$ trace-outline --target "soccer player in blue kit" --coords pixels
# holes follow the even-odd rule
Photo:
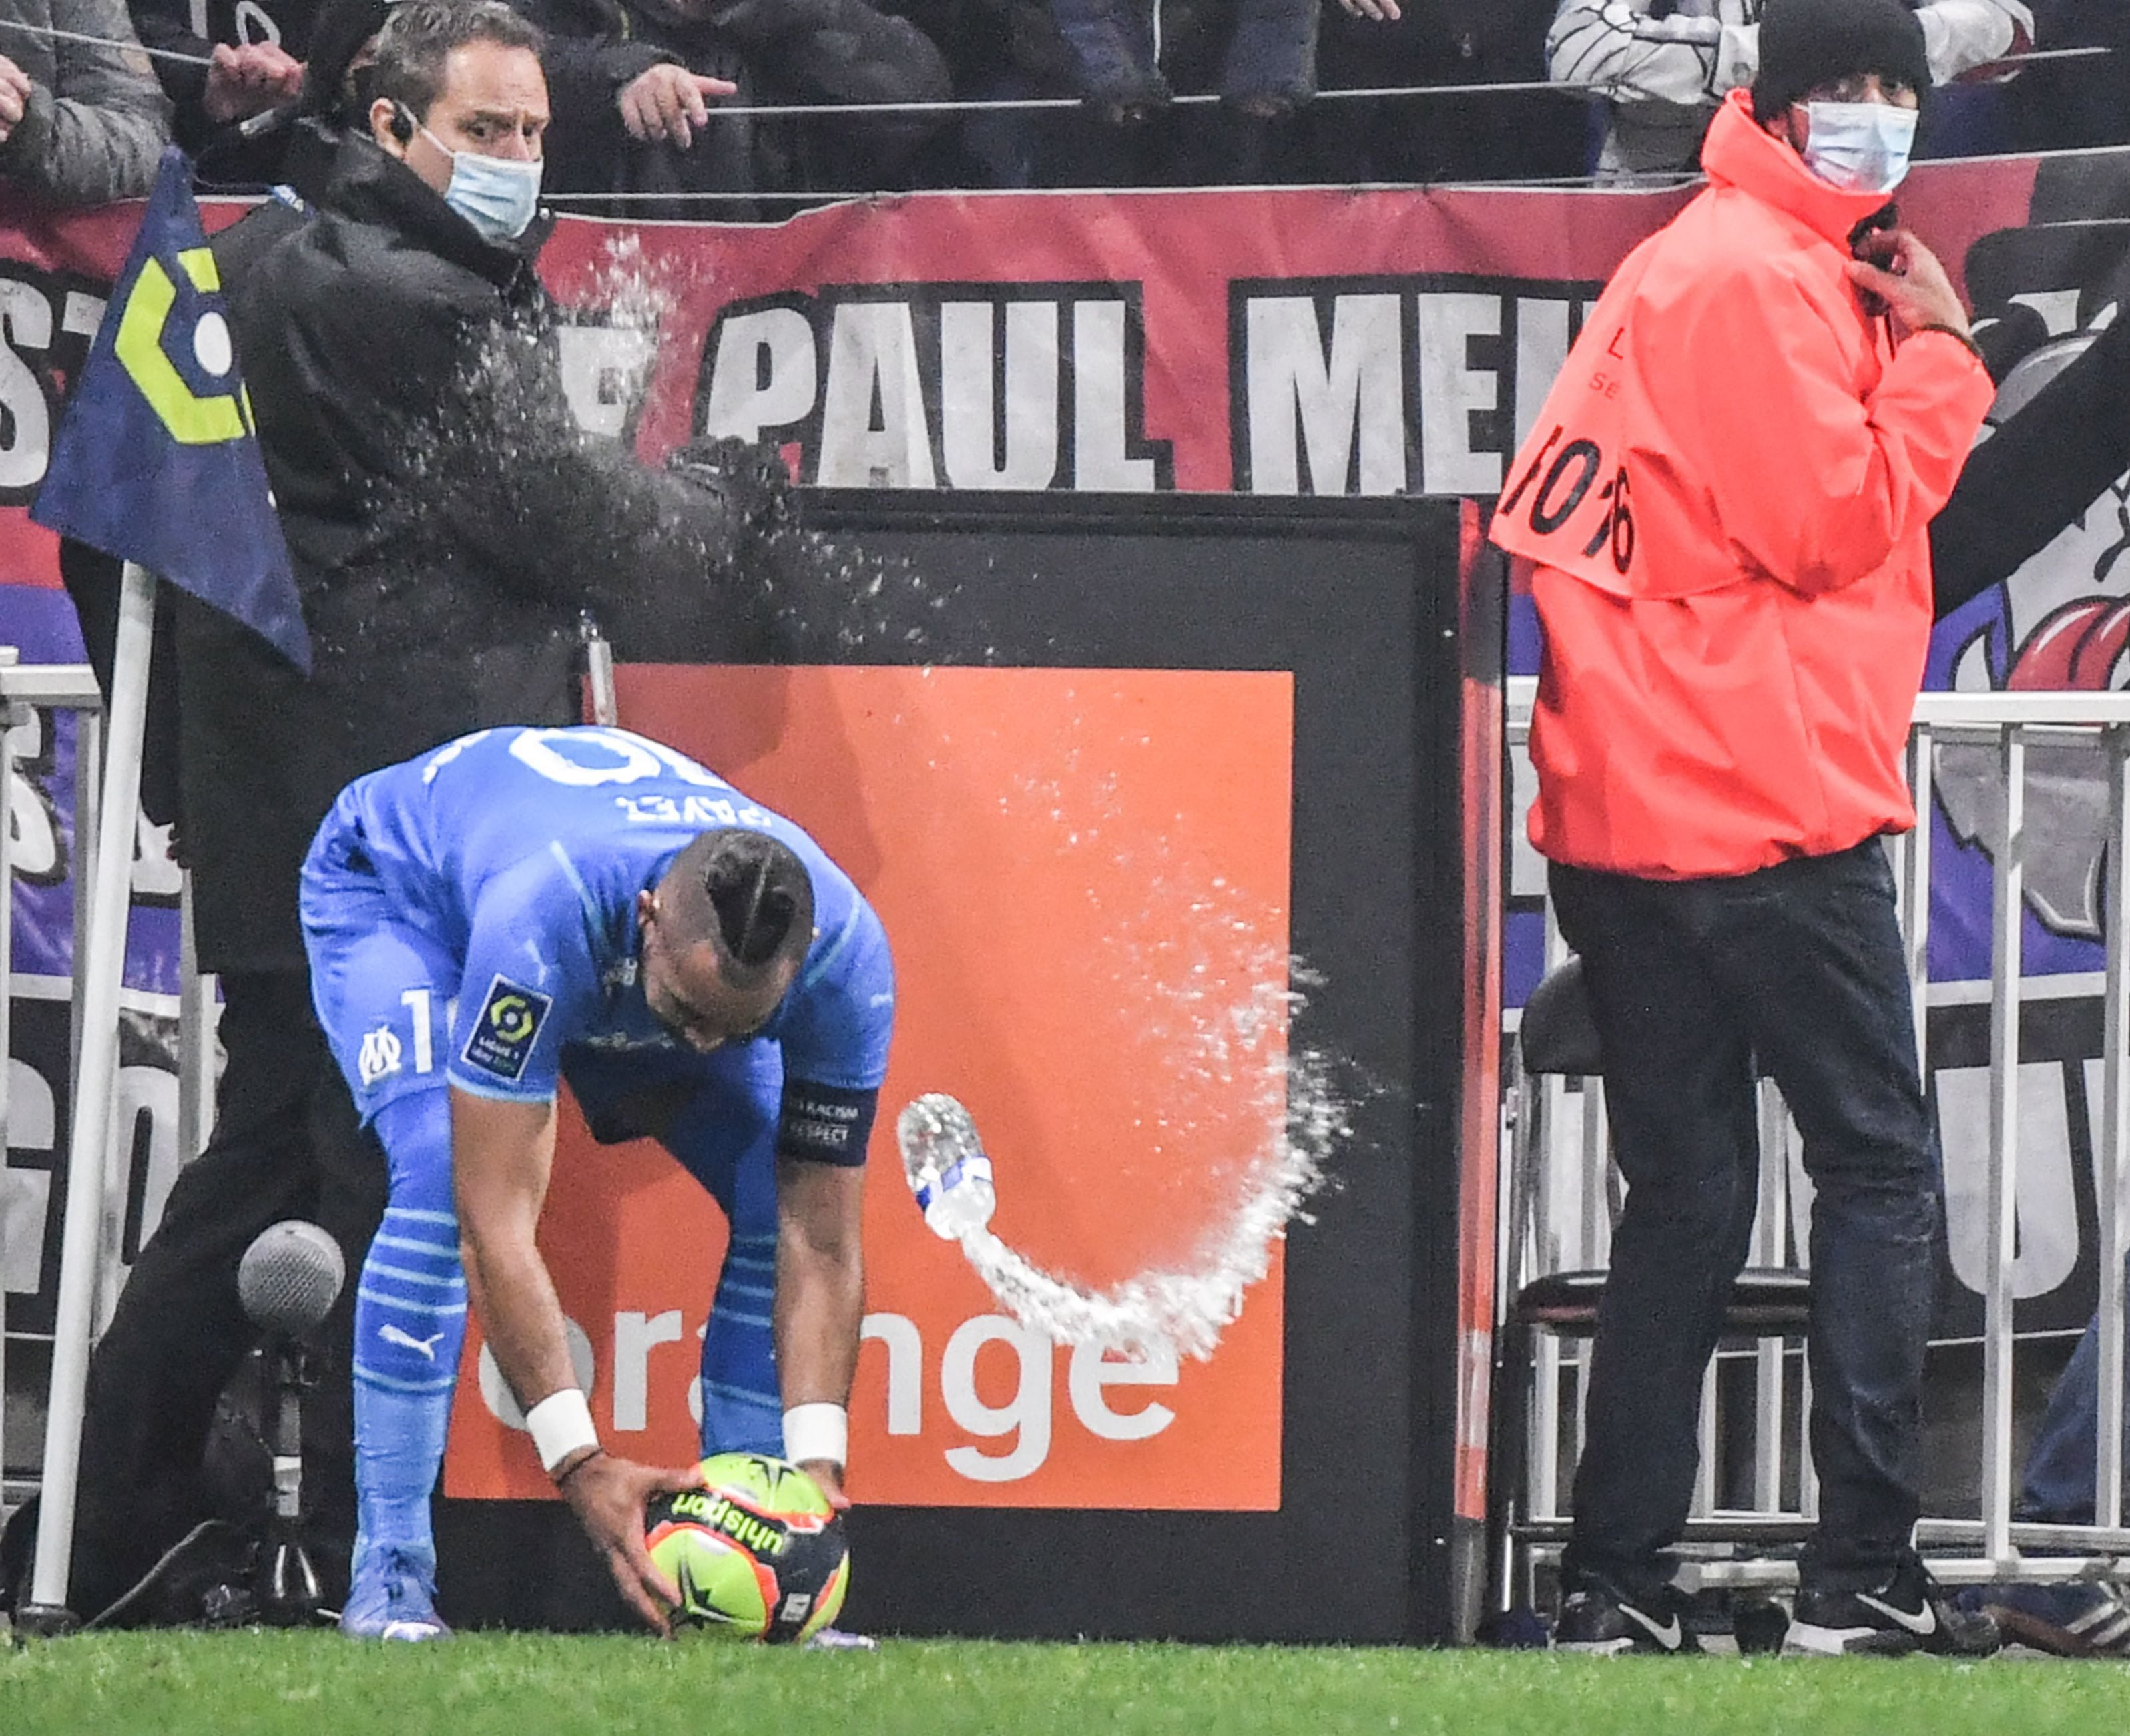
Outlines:
[[[862,1303],[862,1170],[892,1031],[895,984],[885,931],[857,888],[807,834],[668,746],[615,727],[483,730],[349,785],[318,833],[303,871],[301,909],[318,1013],[363,1115],[375,1125],[390,1161],[390,1204],[359,1281],[355,1362],[359,1536],[343,1632],[385,1639],[439,1638],[430,1517],[469,1299],[541,1457],[637,1611],[661,1630],[676,1595],[643,1548],[645,1500],[696,1477],[636,1464],[602,1448],[571,1362],[561,1307],[534,1239],[553,1154],[557,1080],[566,1078],[601,1142],[653,1135],[713,1194],[730,1223],[730,1242],[703,1342],[702,1448],[764,1452],[801,1463],[839,1505]]]

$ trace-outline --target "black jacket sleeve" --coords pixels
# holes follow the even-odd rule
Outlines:
[[[506,322],[475,337],[458,370],[456,387],[432,424],[441,434],[424,463],[423,542],[479,561],[499,586],[549,605],[560,618],[590,608],[624,660],[769,660],[780,649],[762,571],[766,546],[788,519],[781,462],[748,462],[724,453],[682,475],[650,469],[625,444],[585,434],[568,409],[550,340],[538,327]]]
[[[2130,467],[2130,317],[2118,318],[2071,364],[1973,453],[1949,502],[1930,526],[1936,610],[1940,619],[2008,577],[2075,519]]]
[[[953,94],[950,69],[938,46],[910,20],[861,0],[717,0],[703,15],[718,32],[738,44],[769,89],[790,100],[811,103],[926,103],[944,101]],[[937,114],[902,112],[839,117],[838,148],[852,152],[878,172],[893,174],[943,122]],[[841,173],[861,173],[855,161]]]
[[[614,106],[622,90],[655,64],[678,61],[681,57],[659,46],[638,41],[615,41],[550,35],[541,58],[549,85],[553,111],[558,121],[577,126],[586,124]]]
[[[188,0],[130,0],[128,9],[136,34],[144,46],[189,56],[202,63],[210,56],[215,44],[192,29],[192,10]],[[181,117],[199,117],[205,89],[208,68],[203,64],[158,58],[154,62],[155,74]]]

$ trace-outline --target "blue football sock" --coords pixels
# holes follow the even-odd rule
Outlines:
[[[736,1450],[782,1457],[782,1409],[771,1327],[774,1298],[776,1233],[733,1233],[705,1333],[701,1362],[701,1446],[705,1457]]]
[[[719,1203],[730,1230],[724,1265],[703,1340],[698,1390],[701,1449],[705,1456],[737,1451],[782,1455],[782,1406],[772,1331],[779,1219],[774,1138],[782,1095],[782,1061],[769,1045],[749,1045],[709,1056],[703,1070],[707,1083],[675,1118],[666,1136],[667,1146]]]
[[[442,1462],[451,1396],[465,1329],[466,1300],[451,1192],[448,1094],[437,1090],[400,1098],[381,1110],[376,1122],[391,1162],[391,1202],[362,1268],[356,1308],[354,1373],[359,1554],[377,1548],[394,1548],[434,1570],[429,1503]]]

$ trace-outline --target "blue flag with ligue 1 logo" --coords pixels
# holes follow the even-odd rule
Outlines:
[[[256,632],[307,675],[311,666],[309,639],[246,393],[238,373],[219,277],[191,191],[189,160],[174,146],[165,150],[146,213],[54,439],[50,465],[30,513],[34,522],[132,563],[190,593]]]

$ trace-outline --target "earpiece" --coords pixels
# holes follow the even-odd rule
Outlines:
[[[395,104],[392,117],[388,125],[389,132],[404,145],[410,144],[416,129],[415,122],[403,105]]]

